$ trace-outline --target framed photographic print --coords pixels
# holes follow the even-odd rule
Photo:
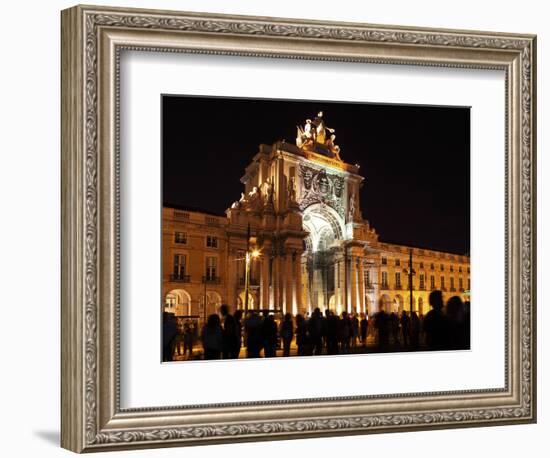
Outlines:
[[[534,422],[536,418],[535,291],[535,36],[525,35],[83,6],[62,11],[62,447],[79,452]]]
[[[163,362],[257,357],[338,355],[396,351],[469,350],[470,252],[470,108],[410,105],[383,105],[348,102],[162,95],[162,242]],[[443,314],[443,292],[456,312]],[[457,320],[437,325],[429,322],[453,316]],[[310,114],[302,122],[293,113]],[[370,178],[366,183],[361,170],[367,170]],[[273,129],[280,124],[280,139]],[[219,154],[225,150],[244,154]],[[283,119],[295,121],[285,127]],[[401,244],[382,242],[388,238]],[[339,122],[333,125],[327,114]],[[397,125],[401,135],[393,135]],[[336,131],[343,143],[337,144]],[[262,138],[274,143],[261,143]]]

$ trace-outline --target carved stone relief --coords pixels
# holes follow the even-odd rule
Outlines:
[[[328,174],[325,169],[318,169],[302,164],[300,166],[300,177],[302,181],[302,191],[299,200],[300,209],[303,210],[309,206],[316,203],[322,203],[328,205],[336,211],[342,217],[344,217],[344,204],[342,200],[344,185],[344,178],[335,174]]]

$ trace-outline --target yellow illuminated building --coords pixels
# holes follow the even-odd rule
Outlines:
[[[232,309],[267,309],[306,315],[318,306],[322,311],[328,308],[339,314],[343,311],[372,314],[381,308],[397,312],[410,309],[409,262],[412,254],[412,309],[424,314],[429,310],[428,295],[434,289],[442,290],[446,297],[457,295],[469,300],[470,280],[470,257],[382,242],[360,211],[360,188],[364,179],[359,172],[359,166],[345,163],[340,156],[340,148],[335,143],[334,129],[327,127],[321,112],[316,118],[299,127],[295,144],[280,141],[272,145],[261,145],[240,179],[245,188],[239,200],[232,203],[223,216],[182,208],[163,207],[163,308],[179,316],[197,316],[202,319],[217,310],[222,303],[228,303]],[[247,251],[250,255],[248,288],[246,284]]]

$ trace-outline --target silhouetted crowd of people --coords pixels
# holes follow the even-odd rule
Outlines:
[[[388,351],[391,347],[415,350],[454,350],[470,348],[470,305],[469,301],[463,302],[459,296],[452,296],[445,305],[441,291],[435,290],[429,294],[429,303],[432,309],[424,316],[413,311],[412,313],[404,311],[399,315],[393,312],[389,314],[382,310],[373,315],[374,325],[377,332],[377,344],[379,351]]]
[[[225,304],[220,307],[219,313],[210,315],[199,334],[198,322],[190,320],[179,322],[174,315],[165,313],[163,327],[163,361],[170,361],[183,357],[189,359],[234,359],[243,356],[248,358],[275,357],[278,351],[283,356],[290,356],[291,352],[299,356],[348,354],[375,351],[382,352],[411,350],[454,350],[470,348],[470,303],[462,301],[461,297],[453,296],[444,304],[442,292],[437,290],[430,293],[429,302],[432,309],[424,316],[415,312],[388,313],[383,308],[372,315],[343,312],[339,315],[328,309],[323,313],[316,307],[310,315],[300,315],[292,316],[289,312],[277,320],[272,311],[248,311],[243,320],[243,311],[237,310],[231,315],[229,306]],[[195,347],[199,347],[198,352],[194,353]],[[294,353],[291,347],[294,341]]]

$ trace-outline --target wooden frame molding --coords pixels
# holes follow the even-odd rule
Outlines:
[[[525,35],[237,16],[85,6],[78,6],[62,11],[62,318],[62,446],[76,452],[261,440],[534,422],[536,417],[536,337],[535,314],[536,270],[535,207],[535,108],[536,36]],[[506,209],[506,340],[505,389],[499,389],[279,401],[121,410],[119,403],[118,301],[119,151],[119,53],[126,49],[160,52],[173,52],[429,66],[504,70],[506,75]]]

